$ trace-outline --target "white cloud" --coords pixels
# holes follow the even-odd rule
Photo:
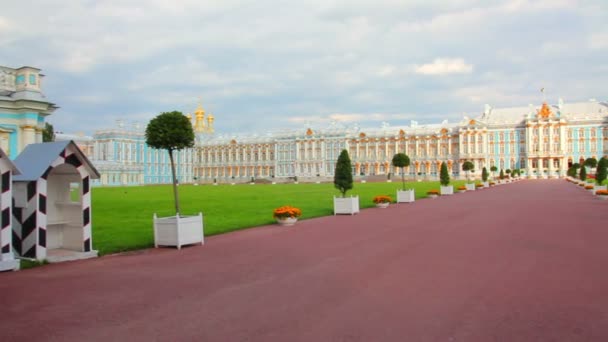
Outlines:
[[[454,59],[446,58],[437,58],[431,63],[424,64],[415,66],[414,71],[415,73],[427,75],[441,75],[454,74],[471,73],[473,69],[473,65],[465,63],[464,59],[458,58]]]
[[[608,47],[608,32],[603,32],[601,33],[597,33],[593,34],[589,37],[588,44],[590,48],[595,49],[607,49]]]

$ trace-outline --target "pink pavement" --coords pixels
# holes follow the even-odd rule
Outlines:
[[[367,209],[355,216],[335,216],[301,221],[294,227],[266,226],[208,238],[205,246],[195,246],[179,250],[166,248],[47,266],[18,272],[0,274],[0,340],[5,341],[415,341],[608,341],[608,203],[563,180],[536,180],[512,184],[408,204],[394,204],[386,209]]]

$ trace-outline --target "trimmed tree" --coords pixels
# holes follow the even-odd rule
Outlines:
[[[405,192],[404,168],[409,166],[410,164],[410,160],[408,156],[406,154],[402,153],[398,153],[393,156],[392,161],[392,165],[395,167],[401,168],[402,188]]]
[[[498,170],[496,166],[491,166],[490,171],[492,172],[492,176],[495,180],[495,172]]]
[[[50,123],[46,122],[45,124],[45,128],[43,129],[42,134],[43,142],[51,142],[55,141],[55,137],[54,128]]]
[[[586,169],[583,165],[580,169],[579,178],[583,181],[585,181],[587,177]]]
[[[467,181],[469,181],[469,172],[473,170],[474,168],[474,167],[473,163],[469,161],[465,161],[463,164],[462,168],[466,173],[467,177]]]
[[[590,168],[596,168],[598,164],[598,163],[597,159],[593,158],[587,158],[584,162],[584,166],[586,166]]]
[[[488,178],[489,175],[487,170],[486,167],[483,167],[482,170],[482,175],[481,173],[482,179],[483,182],[487,182]]]
[[[504,177],[504,173],[503,169],[501,169],[499,174],[499,178],[502,180],[503,180],[505,176]]]
[[[176,216],[180,215],[179,195],[178,193],[174,159],[173,152],[181,150],[185,148],[190,148],[194,146],[194,134],[192,126],[188,118],[178,111],[163,112],[151,120],[146,128],[145,136],[147,145],[153,148],[167,150],[169,156],[171,167],[173,188],[175,204]]]
[[[353,184],[352,167],[350,158],[347,150],[345,148],[339,156],[336,164],[334,176],[334,185],[341,193],[344,198],[347,191],[353,188]]]
[[[602,185],[603,181],[607,179],[608,173],[608,160],[605,158],[601,158],[598,163],[597,165],[596,174],[595,178],[598,185]]]
[[[576,168],[573,166],[571,166],[567,171],[567,175],[573,178],[576,177]]]
[[[450,183],[450,177],[448,171],[447,164],[444,162],[442,162],[440,169],[440,182],[442,186],[448,186]]]

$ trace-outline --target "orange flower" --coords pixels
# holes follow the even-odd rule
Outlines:
[[[438,195],[440,194],[439,190],[433,189],[428,191],[427,190],[427,195]]]
[[[380,203],[388,203],[392,202],[392,198],[390,196],[382,195],[378,195],[373,198],[373,202],[377,204]]]
[[[608,190],[597,190],[595,193],[597,194],[595,195],[608,196]]]
[[[300,217],[302,214],[301,210],[298,208],[290,206],[281,206],[283,207],[276,208],[273,212],[273,217],[276,218],[285,218],[289,217],[294,218]]]
[[[587,185],[586,184],[585,189],[590,190],[594,188],[594,186],[592,185]]]
[[[463,186],[459,186],[458,189],[459,190],[466,190],[466,186],[462,185]]]

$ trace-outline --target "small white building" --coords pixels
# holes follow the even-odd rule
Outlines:
[[[8,157],[2,149],[0,149],[0,230],[0,271],[4,271],[17,269],[19,265],[19,260],[16,260],[13,253],[12,242],[11,225],[12,181],[13,175],[19,175],[20,171]]]
[[[13,163],[22,171],[21,175],[14,177],[13,208],[13,247],[20,256],[41,260],[45,259],[52,262],[94,257],[98,254],[92,247],[91,212],[91,179],[99,179],[99,173],[73,141],[62,141],[28,145]]]

